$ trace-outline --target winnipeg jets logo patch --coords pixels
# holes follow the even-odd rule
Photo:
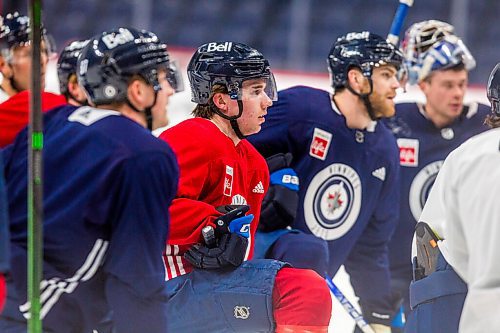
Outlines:
[[[382,181],[384,181],[386,176],[386,170],[384,166],[373,171],[372,174],[375,177],[381,180]]]
[[[310,148],[309,154],[313,157],[317,158],[321,160],[325,160],[328,152],[332,137],[332,134],[326,131],[322,130],[315,127],[313,137]]]
[[[415,139],[402,138],[398,138],[397,141],[400,153],[400,165],[408,167],[418,167],[419,144],[419,140]]]
[[[226,169],[224,183],[224,187],[223,192],[224,196],[228,196],[230,197],[232,192],[233,176],[234,172],[232,167],[226,165]]]
[[[414,178],[411,184],[409,194],[409,204],[412,214],[416,221],[419,219],[428,196],[436,178],[441,167],[444,162],[443,160],[439,160],[430,163],[421,169]]]
[[[254,188],[252,191],[254,193],[262,194],[264,193],[264,189],[263,185],[261,181],[259,181],[259,182]]]
[[[316,174],[310,183],[305,196],[304,203],[304,215],[306,223],[310,231],[315,235],[326,240],[334,240],[340,238],[350,231],[359,216],[362,197],[362,188],[360,178],[356,170],[345,164],[335,163],[328,166]]]

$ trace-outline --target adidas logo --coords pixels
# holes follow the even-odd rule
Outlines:
[[[262,194],[264,193],[264,189],[263,185],[261,181],[259,181],[259,182],[254,188],[252,191],[254,193],[258,193]]]
[[[385,180],[386,172],[386,170],[384,166],[373,171],[372,174],[375,177],[383,181]]]

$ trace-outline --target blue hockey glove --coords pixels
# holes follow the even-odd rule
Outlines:
[[[202,234],[205,244],[196,244],[187,251],[184,256],[193,266],[202,269],[216,269],[229,266],[238,267],[244,260],[248,244],[248,239],[250,235],[250,224],[254,217],[252,214],[244,215],[249,210],[249,206],[245,205],[227,205],[216,208],[218,211],[227,213],[214,220],[216,227],[207,226],[202,229]]]
[[[270,173],[270,186],[268,192],[263,200],[261,212],[261,217],[259,225],[259,230],[265,232],[269,232],[280,229],[284,229],[288,226],[295,220],[298,203],[299,180],[294,170],[290,168],[292,157],[291,153],[284,154],[280,153],[272,156],[266,159]]]
[[[218,237],[226,233],[232,232],[230,225],[232,222],[242,218],[247,221],[248,217],[244,215],[249,211],[250,207],[247,205],[224,205],[216,208],[220,213],[224,214],[216,219],[214,222],[216,226],[215,229],[215,236]],[[248,215],[252,217],[247,223],[249,224],[253,219],[253,215]],[[237,227],[233,227],[234,230]]]

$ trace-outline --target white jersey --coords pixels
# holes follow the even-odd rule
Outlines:
[[[500,317],[497,312],[500,301],[500,267],[499,263],[500,243],[500,127],[478,135],[465,142],[447,157],[440,171],[419,220],[429,224],[436,233],[445,240],[439,242],[439,247],[444,257],[468,285],[468,292],[460,322],[460,331],[469,333],[500,332]]]

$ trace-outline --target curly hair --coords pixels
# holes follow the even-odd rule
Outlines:
[[[487,125],[491,128],[496,128],[500,127],[500,116],[499,116],[492,114],[487,116],[484,122]]]

